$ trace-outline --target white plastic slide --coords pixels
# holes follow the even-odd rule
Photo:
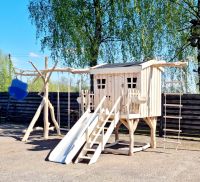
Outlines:
[[[60,163],[64,163],[69,164],[80,149],[82,147],[86,140],[86,130],[90,132],[91,131],[92,131],[98,120],[98,115],[93,113],[89,113],[89,111],[86,111],[82,116],[70,130],[66,135],[58,144],[50,154],[49,157],[49,161],[51,161]]]

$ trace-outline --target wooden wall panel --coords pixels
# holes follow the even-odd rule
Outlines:
[[[146,97],[147,98],[147,102],[145,104],[141,104],[141,116],[144,117],[156,116],[160,116],[161,112],[160,113],[161,107],[160,108],[161,101],[161,97],[159,96],[161,93],[161,74],[160,70],[156,68],[149,67],[142,70],[141,75],[141,95]]]

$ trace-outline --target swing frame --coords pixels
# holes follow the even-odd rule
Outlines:
[[[61,135],[60,131],[60,127],[55,117],[54,110],[54,108],[49,99],[49,81],[51,76],[53,72],[66,72],[74,74],[81,74],[86,73],[84,74],[89,74],[90,70],[89,68],[85,69],[76,69],[68,67],[64,68],[56,68],[58,61],[56,62],[52,68],[48,68],[48,59],[49,58],[45,57],[45,69],[41,70],[38,70],[36,66],[30,61],[30,64],[33,66],[34,70],[26,70],[18,69],[14,70],[16,75],[27,76],[33,76],[37,77],[33,80],[36,80],[41,77],[43,81],[44,85],[41,92],[40,91],[39,96],[43,91],[44,95],[42,96],[42,100],[38,108],[29,125],[22,139],[23,142],[27,141],[30,135],[30,134],[33,130],[34,126],[38,119],[41,113],[43,108],[44,108],[43,113],[44,130],[43,136],[44,134],[44,139],[48,139],[49,135],[50,126],[49,119],[49,114],[48,109],[50,109],[50,115],[57,132],[58,135]],[[69,123],[67,127],[70,127]],[[68,102],[68,107],[70,106]],[[16,70],[19,70],[18,73]],[[70,96],[68,93],[68,97]],[[68,109],[68,113],[69,112],[69,108]]]

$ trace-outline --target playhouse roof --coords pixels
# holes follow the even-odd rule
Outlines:
[[[146,68],[147,67],[151,66],[159,62],[156,60],[151,60],[149,61],[137,62],[121,63],[107,64],[99,65],[93,68],[90,72],[92,74],[101,74],[118,73],[127,73],[138,72]]]
[[[129,67],[136,66],[137,64],[137,66],[142,64],[143,63],[147,62],[148,61],[144,61],[142,62],[134,62],[124,63],[120,63],[106,64],[101,65],[97,67],[97,69],[106,68],[110,68],[125,67]]]

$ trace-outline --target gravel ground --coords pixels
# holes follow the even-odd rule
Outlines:
[[[128,182],[146,181],[151,182],[160,182],[164,181],[171,182],[200,182],[200,139],[197,138],[188,140],[182,140],[182,144],[176,152],[173,145],[168,145],[167,149],[163,149],[163,145],[162,138],[157,138],[157,149],[148,149],[144,151],[136,153],[132,156],[108,154],[102,154],[96,163],[91,165],[83,164],[84,163],[67,165],[50,162],[47,159],[49,152],[54,148],[61,138],[52,135],[49,140],[43,140],[41,137],[42,132],[32,134],[28,143],[21,142],[22,132],[23,126],[11,124],[0,124],[0,182],[30,182],[28,181],[38,182],[42,181],[49,182],[60,182],[64,181],[68,182],[73,181],[82,182],[86,181],[99,182],[113,182],[111,181],[119,182],[123,181]],[[151,139],[147,136],[135,135],[135,141],[140,142],[147,142]],[[120,135],[121,138],[129,140],[127,135]],[[111,139],[113,142],[113,137]]]

